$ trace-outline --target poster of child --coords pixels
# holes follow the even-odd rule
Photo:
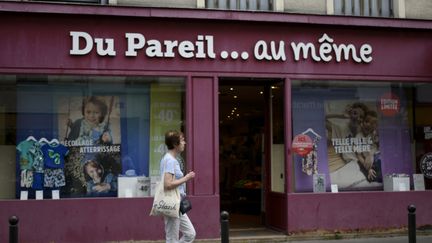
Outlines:
[[[378,123],[378,117],[376,109],[376,104],[373,102],[363,102],[344,100],[325,101],[326,128],[327,134],[327,151],[331,183],[338,185],[339,189],[345,190],[364,188],[378,188],[382,187],[381,164],[379,146]]]
[[[61,143],[69,148],[69,154],[65,160],[65,168],[66,184],[64,192],[65,196],[99,196],[116,195],[113,190],[117,190],[117,186],[110,186],[109,193],[97,190],[93,191],[89,189],[89,175],[84,169],[91,166],[84,166],[88,161],[92,161],[100,166],[103,170],[105,174],[101,175],[101,178],[115,182],[119,173],[121,173],[121,150],[120,103],[119,96],[70,96],[60,98],[58,102],[59,117],[58,126],[60,135],[64,136]],[[93,185],[92,188],[99,188],[101,187]]]
[[[103,166],[98,162],[91,160],[87,160],[83,166],[83,172],[85,176],[86,180],[86,189],[87,195],[92,196],[117,196],[117,177],[111,173],[105,172]]]

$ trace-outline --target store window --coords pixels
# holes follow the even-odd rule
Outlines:
[[[292,84],[292,107],[294,164],[295,192],[316,192],[370,190],[401,191],[430,189],[432,162],[427,157],[432,150],[431,130],[432,120],[429,115],[432,108],[432,98],[425,94],[432,89],[432,85],[420,83],[381,82],[328,81],[295,80]]]
[[[164,133],[168,130],[173,129],[184,131],[185,103],[184,78],[163,77],[49,76],[2,75],[0,79],[1,94],[0,117],[1,179],[0,198],[9,199],[33,199],[91,197],[121,197],[150,196],[150,179],[159,176],[159,160],[165,151],[164,142]]]

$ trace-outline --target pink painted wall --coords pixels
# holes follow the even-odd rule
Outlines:
[[[416,226],[432,225],[432,206],[431,201],[432,195],[432,191],[412,191],[408,192],[353,192],[331,193],[301,193],[288,195],[288,232],[299,232],[319,230],[336,230],[379,229],[399,228],[408,226],[408,214],[407,207],[412,204],[416,206]]]
[[[432,77],[432,57],[428,52],[432,47],[432,33],[427,21],[389,20],[384,21],[360,18],[259,13],[231,13],[225,15],[224,12],[199,10],[94,7],[86,6],[70,7],[41,4],[9,3],[0,3],[2,12],[0,24],[0,50],[2,54],[0,58],[0,72],[15,72],[24,68],[43,73],[57,71],[63,73],[95,73],[99,74],[116,73],[168,72],[231,73],[270,75],[279,74],[348,76],[364,79],[365,75],[372,76],[409,77],[428,78]],[[205,58],[182,58],[177,54],[172,58],[167,57],[149,58],[140,50],[135,58],[124,56],[128,46],[124,33],[139,33],[144,35],[147,41],[153,39],[162,42],[166,40],[190,41],[194,43],[199,35],[211,35],[214,39],[215,59]],[[353,44],[358,48],[367,42],[373,49],[373,62],[359,64],[352,61],[335,62],[335,57],[328,63],[314,61],[310,58],[306,60],[294,61],[290,43],[311,42],[319,49],[318,40],[326,33],[337,44]],[[89,33],[94,38],[112,38],[115,42],[116,57],[97,56],[94,46],[92,53],[82,56],[72,56],[68,54],[72,47],[71,31],[81,31]],[[284,41],[287,60],[258,60],[253,57],[255,44],[261,40],[269,44],[273,41],[278,44]],[[246,60],[229,58],[225,60],[221,56],[223,51],[247,52],[250,57]],[[194,15],[199,16],[206,15],[205,19],[194,19]],[[47,14],[47,12],[59,13],[59,15]],[[383,27],[382,23],[387,23],[387,27]]]
[[[108,199],[99,198],[97,199],[72,199],[50,200],[30,200],[26,201],[4,200],[0,201],[0,242],[7,242],[9,235],[8,220],[10,216],[14,215],[19,217],[19,242],[41,243],[46,242],[70,242],[91,243],[109,241],[148,240],[159,240],[164,238],[163,225],[163,219],[159,217],[148,217],[152,202],[151,198]],[[208,208],[218,208],[218,196],[213,196],[190,197],[195,208],[188,214],[195,225],[199,238],[217,238],[219,230],[218,224],[219,218],[218,213],[209,213]],[[201,215],[206,215],[206,220],[202,220]],[[206,205],[205,207],[197,205]]]

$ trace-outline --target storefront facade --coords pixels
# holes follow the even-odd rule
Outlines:
[[[133,190],[120,190],[120,181],[127,176],[144,176],[148,178],[158,175],[158,159],[163,151],[163,133],[169,129],[183,130],[186,135],[187,147],[184,156],[186,167],[198,175],[187,187],[194,207],[189,215],[196,227],[200,239],[219,238],[220,192],[220,131],[219,96],[220,80],[234,79],[243,84],[257,79],[280,83],[282,103],[271,104],[281,112],[265,113],[278,115],[282,123],[264,122],[264,162],[262,210],[265,216],[265,225],[285,232],[398,228],[406,226],[407,205],[417,205],[417,225],[431,225],[432,212],[428,162],[430,122],[427,113],[432,100],[428,96],[432,81],[432,25],[430,21],[388,20],[342,17],[173,9],[81,6],[1,2],[0,73],[2,98],[2,185],[0,208],[2,241],[7,239],[7,218],[13,215],[19,216],[20,238],[25,242],[90,242],[132,240],[163,240],[163,222],[160,218],[148,216],[153,199],[148,195],[137,196]],[[43,146],[52,142],[59,146],[57,163],[38,167],[39,157],[26,158],[26,152],[35,142],[40,143],[42,157],[51,156]],[[384,178],[390,174],[408,174],[412,185],[400,184],[397,192],[384,191]],[[296,135],[303,134],[315,139],[305,153],[291,146]],[[362,123],[356,125],[347,114],[357,106],[362,109]],[[91,168],[92,159],[98,162],[94,173],[103,175],[103,189],[96,187]],[[424,173],[425,191],[414,187],[413,174]],[[98,114],[96,130],[86,130],[91,112]],[[321,186],[327,192],[315,192],[314,175],[323,175]],[[37,172],[44,175],[43,183],[35,187]],[[364,124],[367,115],[374,121],[369,131]],[[331,193],[331,185],[337,185],[340,193]]]

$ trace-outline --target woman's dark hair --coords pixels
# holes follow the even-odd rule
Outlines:
[[[98,97],[94,96],[90,96],[83,99],[82,106],[82,114],[84,117],[85,113],[85,108],[88,103],[91,103],[97,106],[101,111],[102,116],[100,117],[99,122],[99,123],[103,122],[108,111],[108,107],[104,100]]]
[[[180,145],[181,138],[184,137],[183,133],[175,130],[171,130],[165,133],[165,143],[168,149],[170,150],[176,148],[174,147]]]

